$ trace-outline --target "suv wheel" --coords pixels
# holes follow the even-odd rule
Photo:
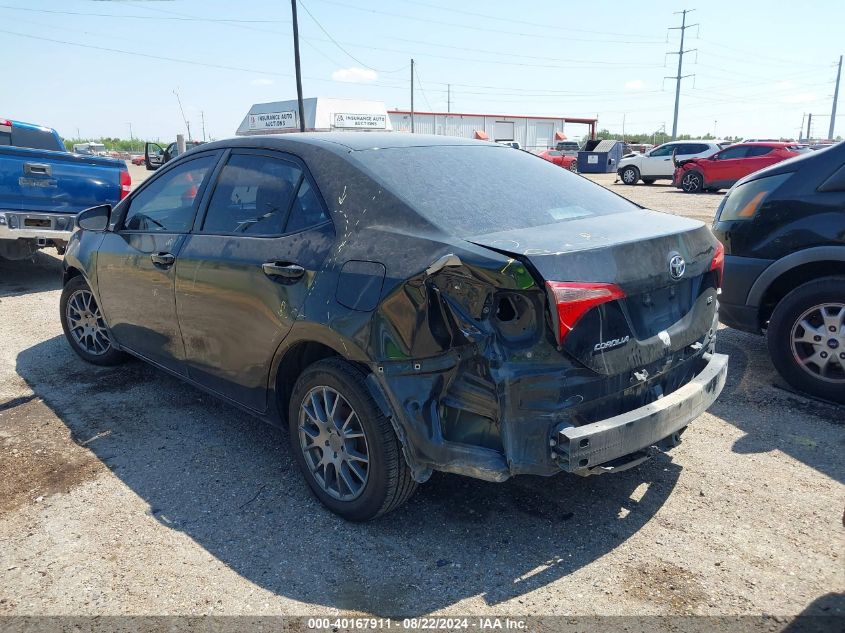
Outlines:
[[[845,404],[845,277],[836,276],[824,278],[805,283],[789,293],[777,304],[771,318],[767,334],[768,345],[774,365],[785,380],[795,387],[816,396]]]
[[[331,511],[348,520],[363,521],[373,519],[398,507],[410,498],[417,486],[403,455],[400,443],[390,423],[373,400],[366,386],[364,373],[355,366],[340,359],[332,358],[317,362],[305,370],[294,387],[290,402],[289,421],[291,447],[305,479],[314,494]]]
[[[60,300],[60,318],[64,333],[73,350],[84,360],[93,364],[105,366],[115,365],[126,359],[124,353],[116,350],[112,344],[110,333],[92,291],[82,276],[75,276],[63,288]]]
[[[699,171],[690,171],[685,173],[681,181],[681,187],[684,192],[689,193],[697,193],[703,189],[703,177]]]
[[[632,166],[623,168],[620,173],[620,177],[623,183],[627,185],[635,185],[639,179],[640,175],[638,169]]]
[[[655,179],[651,178],[643,178],[643,183],[647,185],[652,185],[655,183]]]

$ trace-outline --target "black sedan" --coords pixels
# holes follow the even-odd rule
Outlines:
[[[654,448],[675,446],[683,429],[717,397],[726,379],[726,357],[713,353],[722,247],[701,222],[645,210],[542,159],[495,144],[451,138],[401,134],[335,133],[240,138],[205,144],[168,163],[115,208],[96,207],[82,213],[65,257],[61,317],[69,344],[85,361],[110,366],[132,354],[272,423],[288,425],[292,449],[311,490],[332,511],[352,520],[368,520],[399,506],[436,470],[499,481],[521,473],[550,475],[564,471],[585,475],[622,470],[644,461]]]

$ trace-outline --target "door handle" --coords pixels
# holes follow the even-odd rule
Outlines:
[[[170,253],[161,252],[159,253],[153,253],[149,256],[151,260],[155,265],[167,268],[171,266],[175,263],[176,259],[174,255]]]
[[[52,166],[47,164],[33,163],[24,163],[23,168],[25,174],[32,175],[42,175],[51,176]]]
[[[269,277],[279,277],[288,280],[296,280],[302,277],[305,273],[305,269],[301,266],[292,263],[276,262],[271,262],[262,263],[262,268],[265,274]]]

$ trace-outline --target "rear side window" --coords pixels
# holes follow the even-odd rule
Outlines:
[[[204,181],[218,157],[209,155],[186,162],[156,178],[136,195],[132,198],[124,223],[124,228],[131,231],[184,233],[189,230],[193,222],[197,197]]]
[[[270,236],[284,233],[289,211],[295,198],[300,199],[295,194],[303,178],[303,171],[293,163],[266,156],[249,154],[233,154],[222,170],[207,210],[202,232],[209,233],[240,234],[258,236]]]
[[[580,176],[575,175],[551,162],[525,152],[515,152],[506,148],[476,145],[391,148],[353,152],[353,157],[372,179],[380,183],[431,222],[455,236],[465,237],[501,231],[554,224],[585,217],[610,215],[635,210],[637,206]]]
[[[13,124],[11,132],[11,145],[19,147],[45,150],[60,151],[66,149],[59,143],[51,130],[23,127],[18,126]]]
[[[767,146],[751,146],[748,150],[746,157],[756,157],[763,156],[772,152],[776,148]]]
[[[285,231],[287,233],[297,232],[322,223],[329,219],[318,196],[307,180],[303,180],[297,196],[291,209],[290,216]]]

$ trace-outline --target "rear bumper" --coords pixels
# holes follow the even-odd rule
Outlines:
[[[0,240],[15,240],[19,239],[30,240],[44,239],[59,242],[67,242],[75,228],[76,217],[74,213],[53,213],[10,211],[0,210]]]
[[[635,454],[674,436],[708,408],[721,392],[727,375],[728,356],[720,354],[708,354],[706,366],[694,379],[674,392],[650,404],[610,418],[582,426],[568,426],[558,429],[553,437],[555,445],[553,449],[563,470],[577,474],[587,475],[614,470],[611,466],[602,467],[610,462]]]

